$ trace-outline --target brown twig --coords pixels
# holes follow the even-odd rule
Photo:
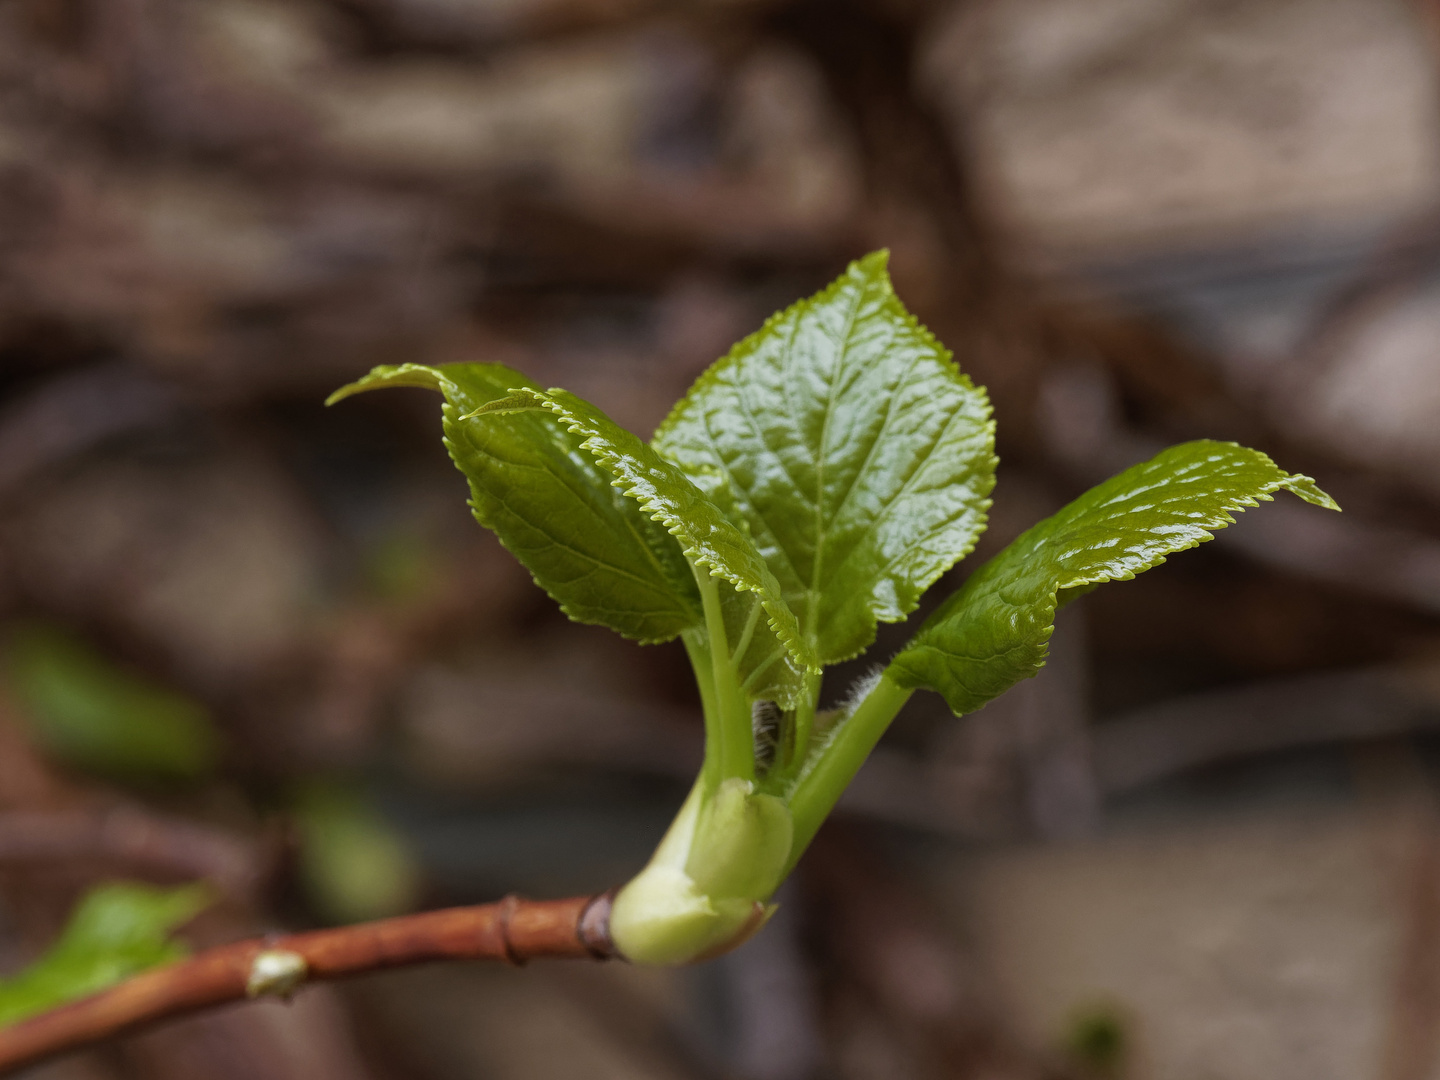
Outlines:
[[[164,1020],[222,1004],[263,996],[287,997],[304,984],[441,959],[498,960],[518,966],[537,958],[607,959],[618,955],[609,938],[610,893],[539,902],[510,896],[496,903],[430,912],[327,930],[249,940],[207,950],[179,963],[140,974],[108,990],[0,1030],[0,1071],[7,1071]]]

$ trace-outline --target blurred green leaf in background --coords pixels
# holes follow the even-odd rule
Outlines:
[[[300,837],[300,873],[308,898],[322,917],[338,924],[398,915],[414,908],[419,890],[419,869],[403,837],[358,792],[334,783],[316,783],[303,790],[296,808],[296,821]]]
[[[380,600],[393,603],[402,603],[416,600],[443,587],[437,552],[421,536],[408,532],[394,532],[381,538],[365,552],[361,567],[364,581],[369,593]]]
[[[1124,1011],[1111,1002],[1093,1003],[1077,1012],[1072,1018],[1065,1033],[1064,1043],[1069,1056],[1087,1077],[1094,1077],[1098,1080],[1116,1080],[1123,1075],[1131,1052],[1129,1027]]]
[[[26,623],[13,628],[6,638],[5,670],[35,739],[45,751],[64,764],[117,779],[174,781],[199,779],[212,771],[219,756],[219,740],[207,709],[196,700],[112,662],[70,632],[48,623]]]
[[[169,934],[204,908],[214,899],[208,887],[198,884],[169,889],[128,882],[114,882],[95,887],[78,904],[61,936],[39,960],[12,978],[0,983],[0,1025],[6,1025],[99,991],[148,968],[172,962],[189,954],[184,945],[170,939]]]

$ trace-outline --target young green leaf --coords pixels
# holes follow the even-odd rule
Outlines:
[[[634,435],[615,424],[600,409],[567,391],[525,388],[515,395],[488,403],[467,415],[467,421],[478,424],[520,415],[546,415],[582,440],[580,444],[614,479],[614,485],[678,539],[691,563],[730,584],[725,601],[727,646],[733,651],[748,696],[795,702],[805,673],[820,670],[817,660],[800,633],[798,621],[786,603],[776,579],[751,540],[687,475]],[[744,625],[750,636],[736,638],[734,630]],[[763,609],[756,612],[749,596],[758,599]],[[766,648],[763,643],[772,638],[775,648]]]
[[[971,712],[1043,666],[1057,606],[1102,582],[1127,579],[1162,562],[1168,554],[1194,547],[1234,521],[1232,514],[1286,489],[1313,505],[1340,509],[1309,477],[1284,473],[1265,454],[1230,443],[1198,441],[1172,447],[1094,488],[1051,517],[1035,525],[977,571],[926,622],[910,644],[891,663],[886,675],[903,688],[926,687],[940,692],[957,714]]]
[[[415,364],[380,367],[331,396],[330,404],[357,392],[392,386],[415,386],[442,392],[445,443],[456,465],[470,482],[472,511],[480,524],[492,530],[572,619],[609,626],[623,635],[647,643],[666,641],[703,620],[693,575],[679,546],[667,530],[612,487],[612,478],[570,432],[540,415],[514,415],[481,423],[460,418],[519,389],[536,389],[534,382],[503,365],[474,363],[433,367]]]
[[[211,902],[211,894],[202,884],[170,890],[121,881],[96,887],[78,904],[60,938],[39,960],[12,978],[0,982],[0,1027],[99,991],[137,972],[184,957],[188,950],[168,937],[171,930],[189,920]]]
[[[871,644],[878,620],[898,621],[912,611],[925,589],[972,548],[983,526],[995,475],[994,430],[986,395],[959,372],[948,351],[906,311],[892,289],[883,250],[857,261],[826,290],[781,312],[709,369],[659,428],[653,444],[707,490],[724,482],[803,628],[805,638],[824,664],[847,659]]]

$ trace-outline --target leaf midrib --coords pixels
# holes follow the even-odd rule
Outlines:
[[[753,500],[750,489],[740,484],[716,440],[711,424],[711,411],[702,407],[701,413],[707,438],[714,457],[719,463],[737,500],[742,499],[750,512],[748,516],[751,522],[760,525],[769,541],[768,546],[784,556],[792,579],[798,582],[803,581],[788,550],[780,543],[766,516],[760,513]],[[741,411],[754,432],[760,445],[769,456],[774,457],[789,481],[794,485],[794,480],[785,464],[760,436],[748,400],[739,384],[727,376],[727,383],[735,388],[742,407]]]
[[[963,409],[957,409],[946,420],[940,432],[927,448],[899,489],[872,522],[872,529],[878,529],[899,502],[912,491],[912,484],[924,471],[935,451],[946,439],[956,419],[963,415]],[[984,508],[965,506],[960,514],[950,516],[943,522],[929,530],[926,535],[918,537],[882,566],[876,577],[884,576],[890,569],[921,544],[929,540],[938,531],[968,513],[984,514]],[[846,555],[839,566],[842,572],[862,545],[857,542]],[[967,480],[954,486],[965,488],[976,495],[973,476]],[[968,550],[955,557],[956,561],[968,554]],[[978,538],[972,539],[971,550]]]
[[[511,515],[550,540],[552,545],[572,554],[576,558],[610,570],[620,576],[639,583],[647,590],[664,593],[655,584],[616,564],[578,549],[555,538],[551,531],[519,511],[512,502],[494,492],[486,491],[486,497],[505,508]],[[476,453],[489,458],[507,468],[540,473],[556,480],[582,504],[589,504],[596,493],[592,487],[578,490],[571,484],[571,479],[544,465],[512,460],[476,445],[467,439],[471,449]],[[661,580],[673,587],[669,574],[665,572],[649,545],[634,527],[634,523],[622,518],[647,558],[661,574]],[[676,609],[679,614],[693,616],[693,612],[683,609]]]
[[[863,282],[856,288],[854,301],[847,311],[844,331],[838,340],[829,385],[818,453],[814,468],[815,480],[814,506],[816,537],[811,579],[805,607],[807,625],[802,625],[801,632],[812,640],[812,645],[818,648],[818,634],[812,634],[810,627],[818,618],[818,602],[826,539],[828,529],[824,514],[824,474],[828,456],[828,435],[834,410],[835,389],[845,364],[848,345],[858,312],[865,299],[867,288]],[[887,394],[887,418],[890,408]]]

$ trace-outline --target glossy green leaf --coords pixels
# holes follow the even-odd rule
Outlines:
[[[568,430],[537,414],[517,414],[480,421],[460,418],[519,389],[537,389],[530,379],[502,365],[473,363],[432,367],[415,364],[380,367],[330,397],[331,403],[357,392],[391,386],[415,386],[442,392],[445,441],[453,461],[470,482],[472,510],[480,524],[492,530],[570,617],[582,622],[602,624],[641,642],[665,641],[702,621],[700,603],[693,577],[679,545],[667,531],[611,486],[612,478]]]
[[[206,707],[193,699],[112,662],[73,635],[55,626],[37,623],[14,627],[8,636],[5,670],[34,738],[50,754],[69,765],[121,779],[174,781],[198,778],[211,771],[219,756],[219,740]]]
[[[995,473],[994,428],[986,395],[961,374],[948,352],[903,306],[890,285],[885,251],[858,260],[826,290],[779,313],[707,371],[659,429],[653,444],[707,490],[725,486],[799,619],[806,639],[824,664],[855,656],[873,641],[877,621],[898,621],[913,611],[921,595],[942,573],[972,549],[984,525]]]
[[[740,675],[748,695],[793,703],[805,672],[820,670],[813,652],[801,636],[797,619],[786,603],[774,575],[748,535],[682,471],[633,434],[618,426],[595,406],[564,390],[525,389],[515,396],[489,403],[471,414],[474,424],[542,411],[583,440],[579,443],[614,479],[615,486],[674,535],[693,564],[730,584],[725,603],[728,644],[739,653]],[[732,626],[750,628],[748,642],[735,637]],[[763,610],[754,611],[752,597],[757,598]]]
[[[925,687],[939,691],[958,715],[972,711],[1043,666],[1057,606],[1104,581],[1125,580],[1164,561],[1166,555],[1198,545],[1234,520],[1231,514],[1285,489],[1318,506],[1340,509],[1309,477],[1287,474],[1262,453],[1230,443],[1199,441],[1175,446],[1101,484],[1023,534],[969,578],[963,587],[930,617],[912,641],[894,660],[886,673],[903,688]]]
[[[77,906],[59,939],[40,959],[10,979],[0,981],[0,1025],[7,1025],[79,998],[94,994],[140,971],[182,958],[189,950],[168,935],[208,905],[213,898],[202,884],[170,889],[121,882],[102,885],[92,890]]]

